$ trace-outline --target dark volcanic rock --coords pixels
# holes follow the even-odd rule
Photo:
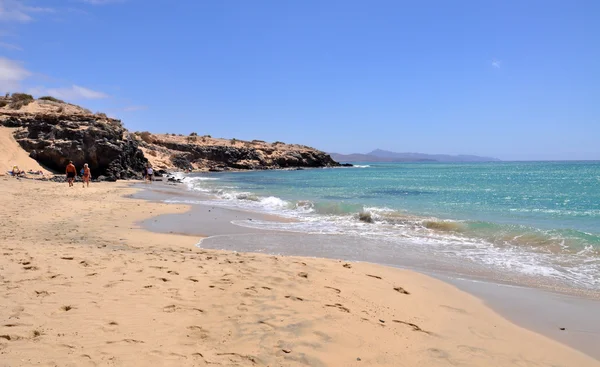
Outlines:
[[[63,173],[69,160],[73,161],[79,171],[85,162],[89,164],[93,176],[105,176],[105,181],[113,181],[117,179],[141,178],[141,174],[147,162],[135,139],[131,139],[119,120],[103,118],[90,114],[22,114],[3,115],[0,123],[6,126],[24,128],[14,136],[17,141],[30,155],[34,159],[51,170]]]
[[[180,169],[186,170],[190,169],[194,169],[189,159],[189,154],[181,153],[183,154],[178,154],[174,156],[171,160],[174,166]]]
[[[231,168],[244,170],[289,168],[304,167],[310,168],[329,167],[337,167],[341,165],[332,159],[328,154],[311,148],[293,149],[256,148],[245,146],[217,145],[202,145],[169,141],[157,139],[153,142],[153,146],[167,149],[175,155],[171,160],[175,167],[183,169],[193,168],[191,163],[208,162],[208,171],[217,172]]]

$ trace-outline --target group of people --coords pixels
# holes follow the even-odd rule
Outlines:
[[[25,177],[26,174],[35,175],[39,175],[44,176],[44,172],[41,170],[36,170],[38,171],[31,170],[31,169],[27,171],[19,169],[19,167],[15,165],[11,170],[7,172],[10,175],[14,177]]]
[[[77,170],[75,166],[71,160],[66,168],[66,176],[69,186],[73,188],[75,179],[77,174]],[[80,172],[82,177],[83,187],[88,187],[91,179],[91,170],[86,162]]]

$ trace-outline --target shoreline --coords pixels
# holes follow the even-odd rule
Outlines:
[[[600,354],[593,340],[600,339],[600,316],[596,316],[594,310],[600,309],[598,294],[563,292],[559,289],[551,289],[507,282],[501,282],[485,278],[420,267],[381,263],[352,259],[344,260],[414,271],[438,279],[454,286],[482,300],[491,308],[510,321],[584,352],[600,361]],[[311,235],[303,235],[238,226],[230,222],[241,219],[256,220],[287,221],[288,218],[264,214],[241,209],[224,208],[202,204],[190,204],[190,210],[186,213],[189,221],[181,214],[173,214],[151,219],[153,223],[146,221],[141,224],[148,230],[166,233],[175,228],[180,232],[198,234],[202,232],[203,237],[196,246],[202,249],[221,249],[216,247],[203,247],[202,243],[212,238],[225,237],[232,243],[236,243],[235,238],[251,235],[264,235],[275,234],[292,236],[296,235],[304,237],[310,242]],[[166,198],[151,194],[157,187],[143,187],[134,197],[160,202]],[[218,225],[207,231],[193,232],[211,222],[211,214],[220,217]],[[267,251],[262,253],[289,256],[299,256],[293,253]],[[174,187],[172,193],[186,196],[185,191],[180,187]],[[249,248],[238,249],[234,246],[224,249],[228,251],[245,251]],[[341,260],[337,258],[316,255],[318,259]],[[188,193],[189,197],[198,197],[193,193]],[[312,256],[303,252],[300,256]]]
[[[439,215],[412,210],[421,200],[411,196],[428,192],[414,191],[400,192],[401,200],[408,200],[407,209],[389,204],[353,198],[338,192],[320,199],[313,197],[317,192],[301,190],[295,194],[290,191],[295,176],[301,179],[330,179],[328,175],[284,174],[274,174],[274,182],[282,181],[282,186],[269,186],[270,175],[248,175],[236,180],[235,175],[226,176],[197,174],[182,180],[184,184],[194,186],[191,192],[198,194],[195,199],[191,193],[189,203],[206,203],[208,194],[220,207],[264,213],[295,219],[296,224],[282,225],[271,222],[258,222],[240,221],[235,223],[245,227],[293,233],[329,234],[341,236],[365,238],[361,245],[381,254],[358,259],[378,263],[393,258],[392,265],[406,266],[401,257],[407,254],[426,260],[428,270],[431,266],[447,271],[506,284],[525,285],[567,294],[600,299],[600,289],[597,282],[598,250],[587,236],[585,229],[590,223],[584,221],[580,229],[566,230],[558,224],[556,231],[545,224],[538,227],[527,221],[505,222],[488,217],[470,217]],[[328,257],[353,259],[352,251],[339,250]],[[437,204],[425,201],[425,207]],[[432,252],[439,256],[431,257]]]
[[[0,288],[6,296],[0,299],[0,360],[12,366],[51,363],[82,365],[229,365],[398,366],[399,361],[409,366],[440,366],[455,364],[466,366],[532,364],[547,366],[599,366],[599,361],[541,335],[512,324],[484,305],[480,300],[441,281],[410,271],[363,263],[349,264],[336,260],[240,253],[195,248],[197,237],[148,232],[135,223],[164,214],[187,213],[189,205],[154,203],[125,197],[137,190],[122,184],[96,184],[87,189],[77,187],[70,190],[63,185],[47,182],[20,181],[0,178],[0,203],[11,210],[0,214],[3,222],[0,265],[2,269]]]

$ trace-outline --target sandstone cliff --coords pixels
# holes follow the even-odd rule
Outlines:
[[[79,167],[85,163],[89,164],[94,176],[103,175],[109,180],[141,177],[141,173],[148,162],[156,168],[165,170],[188,169],[218,171],[233,169],[241,170],[310,167],[334,167],[340,165],[327,154],[307,146],[259,141],[241,141],[234,139],[216,139],[209,136],[139,133],[131,133],[124,128],[120,120],[112,119],[101,113],[93,114],[89,110],[51,98],[33,100],[25,94],[14,97],[0,98],[0,125],[15,128],[14,138],[31,157],[50,170],[62,172],[70,159]]]

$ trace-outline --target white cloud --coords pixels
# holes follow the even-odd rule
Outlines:
[[[50,8],[27,6],[21,2],[16,0],[0,0],[0,22],[5,21],[12,21],[24,23],[30,22],[34,20],[32,13],[51,13],[55,12],[54,9]]]
[[[24,50],[20,47],[16,45],[8,43],[2,42],[0,42],[0,47],[1,47],[5,49],[12,50],[21,51]]]
[[[21,63],[16,61],[1,57],[0,58],[0,91],[1,93],[18,91],[21,86],[21,81],[22,81],[32,75],[32,73],[23,67]]]
[[[96,99],[100,99],[107,98],[110,96],[102,92],[96,91],[76,85],[72,85],[71,87],[53,88],[38,88],[36,94],[46,94],[60,99],[71,100]]]
[[[133,106],[128,106],[124,108],[123,107],[123,111],[128,112],[144,110],[148,109],[148,106],[140,105],[131,105]]]
[[[13,92],[18,92],[23,90],[22,82],[26,79],[34,75],[38,81],[44,75],[40,74],[35,74],[25,68],[21,62],[13,60],[0,56],[0,93]],[[69,87],[48,88],[41,86],[32,88],[28,88],[27,92],[37,96],[50,95],[60,99],[71,100],[98,99],[109,98],[107,94],[73,84]]]
[[[493,59],[491,63],[492,67],[497,68],[501,68],[501,63],[503,63],[499,60],[495,59]]]

